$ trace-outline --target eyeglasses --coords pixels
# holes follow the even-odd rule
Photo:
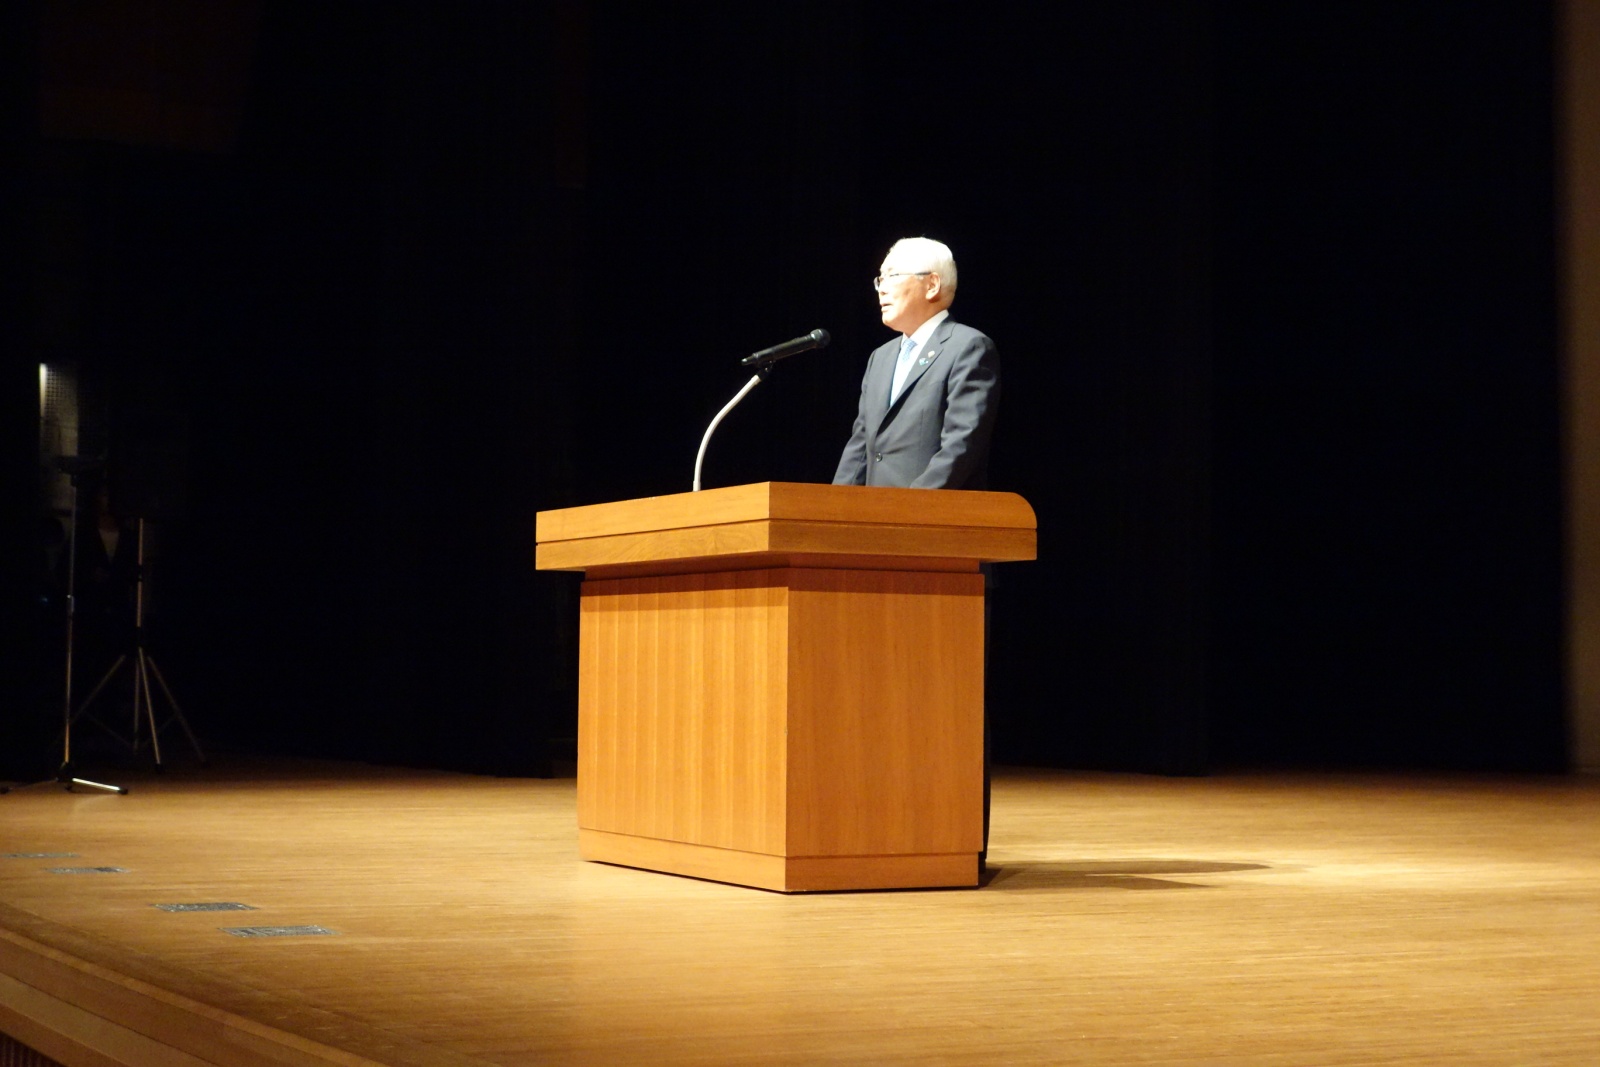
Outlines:
[[[923,271],[921,272],[897,272],[886,274],[881,274],[874,277],[872,285],[875,289],[880,288],[884,282],[892,279],[909,276],[915,276],[920,277],[930,275],[934,271]]]

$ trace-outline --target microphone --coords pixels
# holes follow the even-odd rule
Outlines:
[[[814,349],[825,347],[829,344],[831,337],[827,330],[818,328],[808,334],[757,352],[741,360],[741,366],[747,366],[767,364]]]

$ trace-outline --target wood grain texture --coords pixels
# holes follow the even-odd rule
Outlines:
[[[592,567],[704,558],[717,560],[771,553],[874,555],[901,559],[925,557],[997,562],[1033,559],[1036,552],[1036,520],[1030,506],[1016,494],[772,483],[542,512],[537,517],[537,567],[548,570],[580,570]]]
[[[977,853],[981,845],[983,679],[983,577],[977,574],[790,570],[788,789],[795,798],[788,811],[788,854],[799,856]]]
[[[78,1010],[57,1020],[67,1028],[100,1020],[217,1067],[264,1063],[478,1067],[886,1064],[895,1067],[981,1062],[1058,1067],[1291,1067],[1589,1065],[1600,1039],[1600,783],[1592,779],[1294,775],[1165,779],[1152,776],[1013,771],[996,774],[989,882],[982,890],[782,895],[579,860],[573,780],[505,780],[334,764],[244,764],[222,760],[205,773],[172,766],[163,778],[117,775],[134,789],[127,798],[31,790],[0,798],[0,854],[73,851],[79,864],[126,866],[125,876],[54,876],[51,861],[0,857],[0,926],[11,938],[0,972]],[[218,932],[238,919],[156,912],[154,902],[237,899],[257,906],[250,923],[321,923],[340,932],[329,938],[247,942]],[[75,1067],[139,1063],[114,1047],[109,1061],[64,1060]]]
[[[934,571],[974,573],[980,570],[978,560],[967,558],[875,555],[840,553],[762,552],[718,559],[716,569],[720,571],[774,569],[794,567],[832,569]],[[604,579],[707,572],[706,561],[702,556],[680,560],[654,560],[616,564],[591,564],[586,569],[587,576],[593,579]]]
[[[976,886],[979,880],[976,857],[970,852],[929,855],[915,854],[793,857],[722,849],[709,846],[579,828],[579,852],[583,859],[787,893]]]
[[[783,891],[788,891],[787,862],[782,855],[728,849],[682,841],[579,827],[579,853],[583,859],[638,868],[654,872],[666,872],[737,885]]]
[[[788,879],[745,882],[749,852],[784,858],[976,854],[981,845],[983,578],[977,574],[779,569],[585,582],[580,603],[579,822],[584,829],[730,851],[725,871],[708,867],[719,855],[637,844],[620,862],[639,865],[641,856],[692,856],[690,865],[663,870],[786,889]],[[975,884],[975,861],[954,867],[961,880],[937,884]],[[877,874],[865,888],[907,884],[903,873],[888,884]],[[853,888],[811,877],[808,888]],[[864,873],[884,867],[879,863],[856,865]]]
[[[591,834],[585,855],[639,864],[641,856],[687,857],[674,871],[776,888],[789,888],[792,859],[813,858],[807,888],[848,888],[832,879],[848,869],[876,872],[860,888],[907,884],[908,870],[938,871],[943,885],[974,883],[975,863],[890,861],[883,857],[975,856],[981,844],[983,642],[981,561],[1032,559],[1036,543],[1034,512],[1016,495],[766,483],[722,490],[540,513],[539,567],[591,570],[581,596],[578,765],[580,825]],[[783,857],[782,880],[744,854]],[[753,569],[755,559],[782,565]]]
[[[539,544],[535,563],[540,570],[572,570],[656,561],[707,560],[762,554],[845,554],[891,558],[960,558],[976,562],[1012,562],[1036,558],[1036,536],[1033,530],[929,525],[859,524],[771,520],[617,535]]]
[[[584,583],[580,605],[579,756],[579,823],[586,828],[749,852],[782,853],[784,846],[785,721],[787,592],[770,571],[741,571],[725,574],[670,576]]]
[[[536,521],[536,540],[541,543],[767,520],[789,520],[854,524],[947,525],[964,527],[1034,529],[1037,521],[1024,498],[1012,493],[919,490],[801,483],[756,483],[748,485],[539,512]]]

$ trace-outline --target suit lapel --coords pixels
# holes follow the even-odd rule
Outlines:
[[[938,326],[920,351],[908,374],[900,395],[890,407],[891,412],[899,407],[909,395],[922,375],[941,358],[945,346],[949,343],[953,330],[953,320],[947,317]],[[886,386],[885,395],[889,392]]]
[[[875,400],[879,425],[884,421],[890,408],[889,397],[899,345],[898,338],[882,346],[874,352],[869,362],[869,377],[864,386]]]

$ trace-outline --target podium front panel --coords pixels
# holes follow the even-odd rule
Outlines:
[[[979,574],[778,568],[585,582],[581,604],[578,814],[585,856],[775,888],[861,888],[873,885],[972,884],[981,843],[983,578]]]
[[[785,721],[787,589],[766,570],[586,582],[582,589],[580,633],[578,814],[580,827],[757,853],[782,854],[784,844]]]

